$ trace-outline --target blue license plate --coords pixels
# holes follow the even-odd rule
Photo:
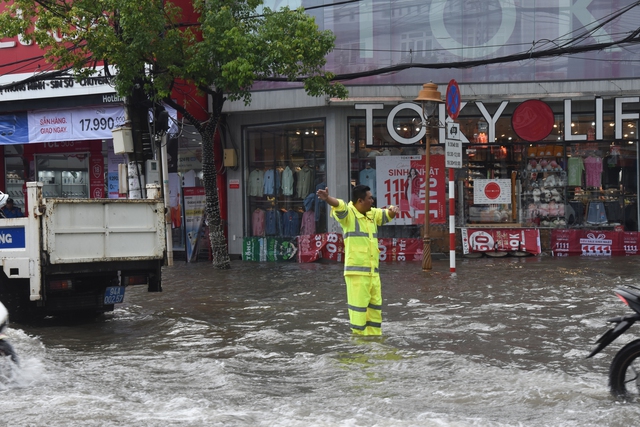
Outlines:
[[[115,286],[113,287],[107,287],[105,291],[104,298],[104,304],[109,305],[117,303],[122,303],[124,299],[125,290],[125,286]]]

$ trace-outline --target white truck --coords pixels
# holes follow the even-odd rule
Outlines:
[[[9,311],[14,320],[28,320],[49,315],[74,314],[78,313],[97,314],[113,310],[115,304],[123,301],[125,288],[130,285],[146,284],[150,292],[161,292],[161,268],[164,264],[166,248],[165,231],[165,207],[161,199],[126,200],[122,199],[77,199],[43,198],[41,182],[27,182],[28,216],[21,218],[0,218],[0,260],[2,267],[0,274],[0,299]]]

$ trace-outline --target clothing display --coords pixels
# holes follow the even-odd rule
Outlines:
[[[584,163],[582,158],[578,157],[572,157],[568,159],[568,186],[582,186],[582,174],[584,170]]]
[[[282,224],[281,215],[280,211],[274,209],[270,209],[266,211],[265,220],[265,234],[268,236],[277,236],[282,235]]]
[[[603,169],[602,163],[602,159],[600,157],[592,156],[588,156],[584,161],[584,166],[586,173],[586,187],[601,187],[601,177]]]
[[[587,223],[592,224],[603,224],[608,222],[607,216],[603,202],[595,201],[589,203],[587,210]]]
[[[279,194],[280,188],[280,172],[276,169],[269,169],[264,173],[263,180],[263,194],[269,196],[274,196]]]
[[[376,170],[367,163],[367,167],[360,172],[359,177],[359,184],[369,186],[370,190],[373,197],[376,197]]]
[[[287,165],[282,172],[281,183],[281,188],[283,196],[292,196],[294,192],[294,180],[293,171]]]
[[[298,235],[300,230],[300,215],[294,210],[290,209],[282,213],[282,235],[288,237],[294,237]]]
[[[305,163],[302,168],[297,172],[296,195],[297,197],[302,198],[306,197],[309,193],[313,192],[315,188],[314,183],[314,171]]]
[[[248,187],[248,192],[250,196],[262,197],[264,189],[263,188],[263,182],[264,172],[259,169],[255,169],[249,174]]]
[[[257,208],[252,215],[252,236],[265,236],[265,211],[259,208]]]
[[[315,214],[312,210],[310,211],[306,211],[302,216],[301,222],[300,235],[311,235],[316,233],[315,224]]]

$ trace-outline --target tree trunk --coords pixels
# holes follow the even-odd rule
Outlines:
[[[205,212],[209,227],[209,234],[212,253],[212,263],[215,269],[228,269],[231,267],[223,222],[221,218],[220,204],[217,183],[217,172],[215,164],[214,144],[215,136],[218,130],[218,124],[220,120],[224,99],[221,92],[216,92],[213,96],[213,109],[208,123],[206,124],[202,133],[202,146],[203,150],[202,157],[202,168],[206,198],[205,205]]]
[[[215,164],[214,142],[222,112],[224,99],[222,92],[211,93],[213,101],[213,110],[210,114],[209,120],[205,123],[200,122],[183,107],[170,100],[164,101],[182,113],[187,120],[196,127],[202,138],[202,168],[205,191],[205,213],[209,228],[209,233],[212,255],[212,263],[215,269],[229,269],[231,265],[225,235],[224,225],[221,216],[219,197],[217,185],[217,172]]]
[[[217,118],[212,116],[202,135],[203,162],[202,165],[204,184],[206,197],[205,206],[205,212],[209,228],[209,232],[212,254],[212,263],[215,269],[230,269],[230,259],[224,231],[224,225],[221,218],[221,214],[217,184],[217,171],[215,166],[213,145],[219,117]]]

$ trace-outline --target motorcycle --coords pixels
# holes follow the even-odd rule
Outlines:
[[[626,344],[615,356],[611,364],[609,372],[609,385],[611,392],[614,396],[627,396],[640,395],[640,338]],[[606,332],[596,341],[597,345],[586,358],[590,358],[596,355],[629,329],[636,321],[640,320],[640,288],[630,285],[627,289],[618,288],[613,291],[622,302],[636,312],[634,314],[608,319],[607,323],[614,323],[613,327]]]
[[[0,356],[4,357],[8,357],[16,364],[18,363],[18,359],[16,354],[11,344],[8,342],[7,337],[4,333],[8,325],[8,312],[5,306],[0,302]]]

